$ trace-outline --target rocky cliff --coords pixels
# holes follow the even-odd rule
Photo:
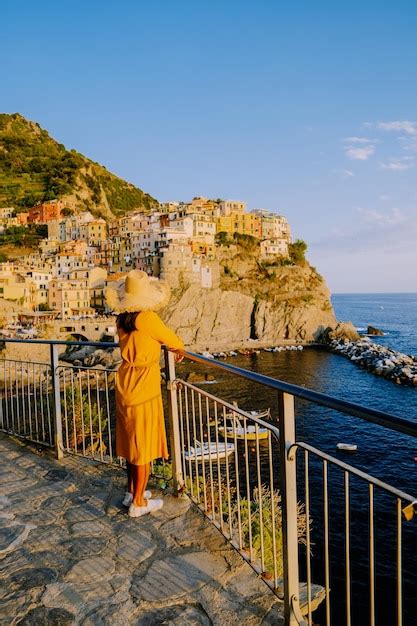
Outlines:
[[[306,262],[300,265],[263,264],[257,255],[236,247],[232,250],[220,250],[218,261],[221,267],[219,288],[206,289],[196,284],[184,284],[182,289],[174,290],[170,304],[162,314],[169,326],[178,332],[188,346],[198,350],[213,349],[229,349],[243,345],[255,345],[254,340],[261,345],[271,345],[289,340],[294,341],[314,341],[325,328],[336,324],[329,291],[322,277]]]

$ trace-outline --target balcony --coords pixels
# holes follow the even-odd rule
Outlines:
[[[176,374],[173,355],[165,351],[165,395],[171,462],[153,464],[154,489],[162,490],[166,506],[160,514],[146,518],[138,535],[138,521],[126,519],[119,505],[123,462],[114,454],[114,369],[108,366],[67,365],[58,360],[60,342],[7,340],[13,342],[50,345],[49,363],[3,359],[0,364],[2,374],[0,430],[56,454],[57,461],[40,457],[4,438],[0,440],[6,479],[3,504],[8,520],[7,500],[23,534],[27,531],[57,563],[64,558],[62,546],[86,551],[63,573],[42,558],[33,542],[24,544],[37,554],[46,585],[47,592],[38,598],[36,607],[45,611],[58,607],[73,612],[76,594],[81,594],[98,621],[101,610],[111,610],[112,595],[132,609],[125,622],[151,612],[180,611],[182,623],[201,618],[201,608],[213,623],[260,623],[310,624],[375,624],[384,602],[388,602],[389,620],[381,623],[411,623],[415,594],[408,595],[416,571],[403,551],[416,544],[416,498],[354,466],[297,438],[295,399],[354,418],[358,424],[368,422],[415,439],[417,426],[396,416],[370,409],[187,352],[185,358],[209,372],[229,375],[231,386],[238,376],[252,386],[268,388],[276,401],[268,416],[245,411]],[[51,509],[22,508],[21,486],[27,484],[26,493],[46,490],[54,504]],[[390,597],[380,594],[379,571],[390,578]],[[122,565],[107,553],[113,544],[128,562]],[[49,516],[62,520],[42,535],[42,528]],[[115,344],[86,344],[110,350]],[[90,526],[85,540],[80,522]],[[15,557],[18,570],[23,553]],[[386,534],[381,550],[381,527]],[[82,534],[72,539],[73,527]],[[100,610],[100,594],[107,594]],[[43,480],[47,475],[54,477],[51,484]],[[363,534],[357,534],[359,517]],[[39,524],[35,533],[28,527]],[[10,586],[16,582],[11,573]]]

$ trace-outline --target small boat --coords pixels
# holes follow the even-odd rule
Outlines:
[[[213,359],[215,358],[210,352],[206,351],[205,350],[202,354],[202,356],[206,358]]]
[[[269,429],[249,423],[244,424],[241,416],[233,412],[226,414],[226,424],[218,427],[220,434],[224,437],[229,437],[234,439],[255,441],[267,439],[269,435]],[[270,418],[270,408],[262,411],[249,411],[248,414],[258,418]]]
[[[347,451],[349,452],[353,452],[357,451],[358,447],[356,444],[341,443],[337,443],[336,448],[339,450]]]
[[[268,438],[269,432],[267,428],[258,427],[258,432],[256,433],[256,425],[247,425],[246,428],[242,426],[240,421],[238,419],[235,426],[219,427],[219,433],[224,437],[231,439],[244,440],[253,441],[260,440],[264,440]]]
[[[270,408],[264,410],[258,411],[247,411],[248,414],[254,417],[262,419],[269,419],[271,416],[271,412]],[[229,412],[225,414],[226,420],[232,420],[235,418],[239,420],[243,418],[237,414],[233,412]],[[218,431],[224,430],[224,426],[222,423],[223,418],[223,414],[219,413],[217,420],[217,424],[221,424]],[[212,427],[216,425],[216,421],[212,416],[208,422],[208,426]],[[236,402],[232,403],[238,408]],[[260,433],[261,429],[260,427],[257,432]],[[243,428],[242,424],[238,425]],[[233,429],[231,432],[233,433]]]
[[[232,443],[226,442],[228,443],[220,442],[218,443],[213,441],[200,443],[199,441],[195,440],[195,447],[191,446],[188,450],[184,452],[185,461],[191,461],[210,460],[215,461],[226,458],[234,452],[235,447]]]
[[[234,351],[230,351],[229,354],[229,356],[234,357],[235,357],[239,354],[238,353]]]

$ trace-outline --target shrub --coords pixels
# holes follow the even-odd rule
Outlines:
[[[227,232],[223,231],[221,231],[215,235],[215,243],[219,245],[226,245],[229,243],[228,234]]]
[[[98,406],[87,393],[81,391],[74,376],[73,384],[66,387],[64,393],[65,395],[63,405],[64,431],[63,435],[64,439],[64,445],[68,442],[69,448],[84,448],[88,451],[106,453],[106,446],[100,434],[105,431],[107,424],[107,417],[103,415]]]
[[[289,255],[294,264],[300,265],[305,263],[306,259],[305,258],[305,254],[307,250],[307,244],[302,240],[298,239],[294,242],[289,244],[288,249],[289,247]]]

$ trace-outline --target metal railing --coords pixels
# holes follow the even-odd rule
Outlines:
[[[195,362],[270,389],[276,400],[272,416],[264,417],[244,410],[176,376],[173,353],[165,350],[165,368],[172,477],[175,491],[186,493],[283,601],[286,624],[313,624],[313,611],[317,609],[324,624],[376,624],[381,597],[378,593],[378,573],[389,571],[395,590],[395,616],[379,623],[403,624],[403,581],[415,573],[404,569],[403,554],[404,538],[416,537],[415,522],[411,521],[417,508],[415,497],[297,438],[294,401],[298,399],[416,438],[417,425],[407,420],[335,398],[188,352],[183,356]],[[63,364],[58,359],[59,344],[81,345],[75,342],[51,342],[38,340],[25,343],[46,343],[50,346],[50,363],[41,364],[2,359],[0,370],[3,374],[0,408],[0,430],[55,447],[58,457],[70,453],[121,466],[121,460],[115,456],[115,431],[114,368]],[[381,554],[379,533],[382,520],[390,524],[384,538],[384,547],[390,556],[388,565]],[[87,343],[102,348],[114,348],[117,344]],[[362,593],[365,603],[356,600]],[[358,579],[364,588],[357,590]]]

